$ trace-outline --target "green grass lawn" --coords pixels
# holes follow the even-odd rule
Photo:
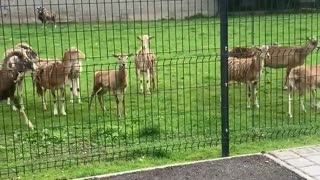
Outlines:
[[[73,104],[67,101],[67,116],[54,117],[52,103],[48,107],[48,111],[43,111],[40,98],[35,94],[30,75],[26,76],[25,98],[27,114],[36,127],[35,131],[29,131],[16,112],[11,111],[4,101],[0,105],[0,174],[4,176],[56,167],[76,166],[93,162],[104,162],[120,158],[133,159],[145,156],[170,159],[169,152],[174,152],[202,147],[218,149],[220,142],[220,58],[219,54],[220,36],[219,20],[215,18],[203,18],[201,19],[152,21],[152,22],[93,23],[61,24],[56,30],[50,26],[44,29],[39,25],[1,25],[0,40],[0,54],[20,41],[29,42],[42,58],[61,58],[64,50],[70,46],[76,46],[86,54],[81,81],[83,104]],[[272,139],[276,142],[284,138],[315,134],[319,127],[318,113],[310,109],[310,97],[307,96],[307,113],[300,111],[298,98],[294,104],[294,119],[289,119],[287,115],[287,93],[282,89],[284,70],[278,69],[262,75],[259,90],[260,109],[246,109],[246,94],[244,86],[236,85],[230,86],[229,96],[230,136],[233,144]],[[96,102],[88,113],[88,98],[91,94],[94,70],[117,69],[117,60],[110,56],[114,53],[134,53],[140,45],[136,37],[143,34],[156,36],[151,45],[158,57],[157,90],[147,97],[138,93],[138,86],[132,57],[128,65],[130,81],[125,95],[127,118],[117,119],[114,96],[108,95],[104,98],[109,111],[103,112]],[[301,45],[306,43],[305,36],[318,35],[318,14],[295,14],[297,15],[257,16],[252,19],[247,17],[231,17],[229,29],[230,47],[269,44],[276,42],[286,45]],[[308,57],[308,64],[316,64],[318,54],[314,53]],[[252,148],[256,144],[247,144]],[[70,96],[69,90],[67,96],[68,100]]]

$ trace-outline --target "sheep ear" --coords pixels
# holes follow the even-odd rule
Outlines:
[[[142,40],[141,36],[137,36],[138,41],[139,40]]]
[[[113,54],[113,57],[118,58],[119,58],[119,55],[115,54]]]
[[[154,39],[154,36],[149,36],[149,40]]]
[[[131,53],[126,56],[130,57],[134,55],[135,54]]]

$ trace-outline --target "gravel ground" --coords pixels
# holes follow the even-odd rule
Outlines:
[[[137,172],[115,176],[107,177],[93,178],[91,179],[112,180],[216,180],[281,180],[302,180],[304,179],[293,172],[279,165],[270,159],[264,156],[260,155],[255,155],[251,156],[248,156],[207,162],[203,162],[190,165],[171,167],[146,171]]]

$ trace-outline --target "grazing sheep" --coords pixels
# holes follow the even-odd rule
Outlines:
[[[27,116],[25,112],[22,108],[20,104],[19,99],[20,94],[18,92],[18,96],[19,97],[15,96],[16,85],[22,80],[19,74],[23,74],[28,71],[32,71],[36,69],[37,68],[33,61],[30,60],[23,51],[12,51],[5,57],[4,62],[8,62],[11,58],[15,57],[18,59],[14,69],[5,68],[0,70],[0,101],[7,99],[9,96],[13,102],[15,106],[20,112],[25,122],[31,130],[32,129],[34,128],[32,123],[29,121]]]
[[[95,72],[94,83],[93,91],[89,103],[89,111],[90,111],[93,98],[97,95],[98,95],[98,99],[102,110],[106,110],[103,100],[103,95],[111,91],[115,97],[116,99],[117,114],[120,118],[121,116],[119,107],[120,99],[119,95],[122,96],[122,105],[124,109],[124,116],[125,114],[124,93],[125,93],[128,82],[127,72],[126,67],[126,65],[128,58],[133,55],[131,54],[127,55],[114,55],[114,57],[118,58],[119,62],[119,70],[99,71]]]
[[[40,6],[36,8],[37,10],[38,19],[43,23],[44,27],[45,27],[45,26],[48,20],[48,22],[53,22],[56,29],[57,25],[56,27],[56,14],[53,12],[48,11],[46,8]]]
[[[247,98],[248,107],[255,105],[256,108],[260,108],[259,107],[258,101],[256,95],[257,94],[256,89],[259,79],[259,77],[263,69],[264,64],[265,60],[269,58],[268,47],[260,47],[262,48],[257,48],[257,51],[253,57],[249,58],[241,58],[229,57],[228,62],[228,74],[229,82],[232,81],[246,83],[248,95]],[[251,99],[251,103],[249,102]]]
[[[61,105],[60,112],[62,115],[66,115],[65,108],[65,86],[68,80],[68,77],[72,68],[72,61],[70,58],[70,54],[77,53],[69,50],[66,50],[63,57],[62,61],[57,61],[44,63],[38,67],[38,70],[36,71],[35,78],[36,89],[38,94],[42,97],[43,105],[43,109],[46,110],[45,98],[45,94],[46,90],[50,90],[52,94],[54,101],[54,110],[53,114],[58,115],[56,91],[60,90],[61,93],[60,96]]]
[[[14,47],[16,48],[7,49],[4,56],[6,57],[9,54],[14,51],[21,52],[23,51],[27,56],[30,60],[35,61],[39,60],[38,59],[38,55],[32,48],[29,44],[25,43],[19,43]],[[23,93],[24,77],[24,73],[20,74],[19,73],[19,78],[21,78],[21,81],[17,81],[19,82],[17,85],[17,91],[19,94],[19,101],[22,109],[24,109],[23,100]],[[2,68],[5,69],[9,68],[10,69],[15,69],[15,65],[19,62],[16,62],[20,59],[15,56],[14,56],[10,58],[5,62],[3,63]],[[10,96],[7,100],[7,104],[10,105]],[[17,110],[17,109],[13,104],[13,110]]]
[[[316,98],[316,89],[320,87],[320,67],[319,65],[317,66],[299,66],[292,69],[289,74],[288,79],[288,111],[289,117],[293,117],[292,114],[292,97],[294,92],[298,92],[302,110],[306,112],[305,106],[304,103],[304,98],[300,98],[306,95],[306,93],[311,91],[312,95],[312,107],[314,107],[318,108]]]
[[[138,78],[140,81],[140,89],[141,93],[144,93],[146,91],[147,94],[150,94],[150,78],[152,82],[152,88],[155,89],[156,63],[156,57],[149,47],[150,41],[153,37],[147,35],[143,35],[141,38],[139,35],[138,39],[142,42],[142,47],[138,50],[135,59],[136,73]],[[144,92],[144,85],[143,80],[145,80],[146,86],[146,88]],[[141,77],[141,72],[143,75],[143,77]]]

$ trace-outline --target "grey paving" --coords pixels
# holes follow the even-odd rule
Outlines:
[[[306,147],[288,150],[283,150],[275,151],[271,153],[270,154],[276,158],[277,162],[285,166],[291,170],[299,174],[308,179],[313,180],[320,180],[320,145],[318,146]]]

